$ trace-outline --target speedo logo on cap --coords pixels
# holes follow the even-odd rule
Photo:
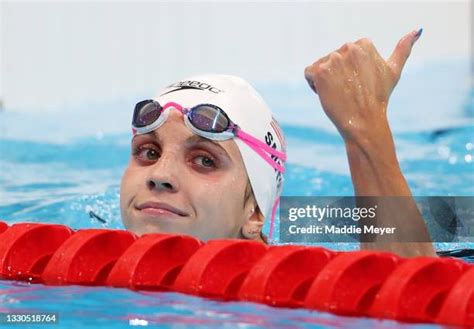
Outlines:
[[[191,89],[196,90],[200,90],[204,91],[206,90],[215,94],[218,94],[224,91],[220,89],[213,86],[209,84],[198,81],[192,80],[185,80],[187,81],[182,81],[174,83],[166,87],[169,88],[175,88],[160,95],[161,96],[174,92],[182,90],[187,90]]]

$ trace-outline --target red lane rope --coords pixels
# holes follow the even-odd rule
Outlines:
[[[393,319],[401,321],[434,323],[465,326],[474,326],[474,265],[452,258],[421,257],[403,258],[391,253],[374,251],[335,252],[324,248],[290,245],[269,247],[255,241],[231,239],[225,240],[214,240],[204,243],[193,237],[173,234],[148,234],[138,237],[125,230],[87,229],[75,231],[64,225],[33,223],[21,223],[10,226],[0,220],[0,277],[4,279],[23,280],[51,285],[63,285],[74,284],[97,286],[101,285],[146,290],[174,291],[223,300],[235,300],[250,301],[285,307],[300,307],[346,315]]]

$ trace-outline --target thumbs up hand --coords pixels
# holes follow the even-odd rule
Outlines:
[[[372,42],[365,38],[359,40],[353,43],[347,43],[337,50],[318,60],[305,68],[305,78],[314,92],[318,94],[324,111],[338,129],[345,141],[354,141],[358,142],[375,137],[380,133],[380,129],[389,131],[386,114],[389,98],[399,79],[404,66],[411,52],[412,47],[422,33],[422,28],[418,31],[413,31],[401,38],[390,57],[386,60],[381,57]]]
[[[305,69],[305,76],[310,86],[319,97],[324,110],[344,138],[354,190],[356,196],[403,196],[405,201],[390,208],[378,208],[376,222],[378,227],[396,227],[397,234],[390,237],[391,241],[385,240],[379,236],[372,242],[361,241],[361,249],[392,251],[404,257],[419,256],[436,256],[435,251],[431,243],[429,232],[423,218],[411,196],[411,192],[397,160],[395,147],[386,114],[389,98],[398,81],[413,46],[421,34],[421,30],[409,33],[400,40],[389,58],[385,60],[380,56],[372,43],[367,39],[362,39],[352,43],[346,43],[342,47],[317,61]],[[416,236],[418,240],[409,241],[428,241],[423,243],[406,243],[406,238]],[[383,199],[392,201],[395,199]]]

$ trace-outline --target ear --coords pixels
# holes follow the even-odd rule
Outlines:
[[[257,205],[256,209],[254,208],[251,210],[241,229],[243,237],[247,239],[254,240],[263,241],[261,237],[261,232],[264,224],[265,218],[263,214],[262,215]]]

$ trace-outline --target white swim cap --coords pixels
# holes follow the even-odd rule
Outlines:
[[[278,151],[285,152],[285,143],[283,134],[277,122],[273,117],[270,109],[255,89],[247,81],[233,75],[208,75],[192,76],[169,85],[154,99],[163,105],[169,102],[176,102],[182,106],[190,108],[196,105],[206,103],[215,105],[221,108],[235,124],[239,126],[245,133],[249,134]],[[276,206],[276,200],[278,200],[283,188],[283,175],[263,159],[259,154],[238,138],[233,138],[241,153],[246,170],[258,205],[265,218],[270,218]],[[282,160],[272,156],[273,160],[283,166]],[[270,237],[272,232],[271,226]]]

